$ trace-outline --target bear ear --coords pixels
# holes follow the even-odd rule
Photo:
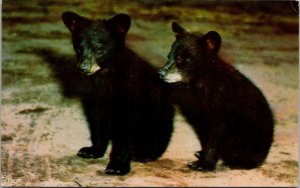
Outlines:
[[[172,25],[172,29],[175,34],[176,37],[183,35],[186,31],[186,29],[181,26],[176,22],[173,22]]]
[[[204,39],[204,40],[206,44],[207,50],[211,53],[217,54],[219,51],[221,44],[221,38],[219,34],[215,31],[211,31],[209,32],[201,38],[203,39]]]
[[[67,28],[73,33],[76,30],[81,27],[83,27],[91,23],[91,20],[88,19],[78,15],[79,14],[77,14],[73,12],[67,11],[62,13],[62,19]]]
[[[120,34],[125,35],[128,31],[131,25],[131,19],[129,15],[122,13],[116,15],[110,19],[108,21],[109,25],[111,26],[114,31]]]

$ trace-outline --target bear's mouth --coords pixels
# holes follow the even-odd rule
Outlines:
[[[93,64],[90,68],[89,70],[83,70],[84,73],[89,76],[95,73],[100,70],[101,70],[101,67],[97,64]]]
[[[183,80],[183,77],[177,67],[172,67],[169,65],[164,66],[162,69],[160,69],[158,73],[161,79],[162,79],[166,82],[171,83],[179,82]]]
[[[182,81],[183,80],[182,75],[178,72],[174,72],[170,73],[167,73],[164,78],[164,81],[169,83],[173,83]]]

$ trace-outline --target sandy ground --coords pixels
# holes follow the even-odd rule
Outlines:
[[[175,130],[169,147],[162,157],[157,161],[144,164],[132,162],[132,172],[125,176],[119,177],[105,175],[104,170],[108,162],[109,148],[105,156],[101,159],[83,159],[75,156],[79,148],[90,145],[89,134],[85,118],[78,98],[64,96],[62,87],[55,77],[49,63],[32,49],[47,47],[59,51],[63,57],[73,55],[72,49],[68,32],[59,19],[60,11],[72,8],[87,15],[93,16],[97,15],[91,2],[79,9],[77,3],[83,6],[78,0],[64,4],[57,1],[42,1],[50,4],[41,4],[39,9],[35,7],[38,1],[30,1],[26,4],[3,2],[2,59],[1,156],[1,186],[155,186],[298,186],[298,33],[293,30],[298,20],[292,16],[276,16],[252,14],[244,15],[245,19],[237,18],[240,14],[232,15],[228,20],[228,14],[219,14],[230,29],[224,27],[224,23],[214,23],[216,15],[202,9],[189,8],[191,14],[195,11],[204,16],[199,19],[195,13],[195,19],[180,20],[185,26],[194,29],[202,28],[207,31],[213,29],[220,31],[224,41],[221,55],[251,79],[263,92],[267,98],[274,112],[276,121],[273,144],[266,162],[261,167],[251,170],[233,170],[223,166],[222,162],[218,163],[216,171],[205,173],[192,171],[185,166],[189,162],[195,160],[193,153],[201,147],[190,127],[182,116],[177,111],[174,122]],[[161,66],[165,60],[168,51],[173,38],[170,28],[171,22],[160,20],[164,12],[183,11],[188,8],[165,7],[152,9],[144,8],[137,9],[137,5],[133,4],[125,8],[120,5],[108,7],[116,12],[138,13],[128,36],[128,45],[156,66]],[[258,16],[262,21],[278,21],[287,27],[280,30],[274,25],[259,25],[251,24],[255,19],[258,23]],[[153,16],[156,20],[148,20],[142,17],[150,12]],[[231,20],[239,20],[238,25]]]

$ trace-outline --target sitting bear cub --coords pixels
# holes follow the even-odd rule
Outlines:
[[[159,77],[157,71],[125,46],[125,36],[130,26],[131,20],[129,16],[125,14],[119,14],[107,20],[92,20],[78,15],[72,12],[64,12],[62,18],[64,23],[70,31],[72,35],[73,46],[78,60],[78,68],[89,77],[94,86],[84,98],[83,103],[90,129],[92,146],[80,149],[77,155],[86,158],[98,158],[103,156],[111,139],[112,143],[112,150],[110,156],[110,161],[105,171],[107,174],[118,175],[124,175],[130,171],[130,161],[134,160],[143,162],[148,161],[155,160],[161,156],[167,147],[173,130],[173,116],[174,110],[164,89],[164,83]]]
[[[215,169],[218,160],[222,159],[225,164],[232,168],[238,168],[249,169],[254,168],[262,164],[266,158],[272,143],[274,125],[273,116],[267,101],[260,90],[247,78],[232,66],[228,64],[218,57],[218,53],[221,43],[221,38],[217,32],[213,31],[201,36],[197,34],[189,32],[175,22],[171,25],[176,37],[176,41],[172,45],[171,50],[168,56],[168,61],[165,65],[159,72],[162,78],[167,82],[171,82],[170,87],[172,94],[172,98],[195,131],[203,149],[195,154],[198,160],[187,164],[191,169],[202,171],[210,171]]]

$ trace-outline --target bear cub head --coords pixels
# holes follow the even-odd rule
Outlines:
[[[215,31],[211,31],[204,35],[193,33],[187,30],[174,21],[172,24],[172,29],[175,34],[176,39],[172,46],[170,51],[168,55],[168,60],[164,67],[159,70],[160,77],[166,81],[170,83],[177,82],[188,82],[198,74],[202,71],[204,71],[209,67],[213,66],[213,64],[217,58],[221,43],[221,38],[219,34]]]
[[[76,53],[78,63],[78,67],[87,75],[91,75],[98,71],[104,71],[110,66],[109,63],[111,59],[114,55],[120,48],[124,47],[124,39],[126,34],[130,27],[131,19],[128,15],[124,14],[118,14],[107,20],[92,20],[81,16],[73,12],[67,11],[62,14],[62,19],[64,23],[71,33],[72,37],[73,47]]]

